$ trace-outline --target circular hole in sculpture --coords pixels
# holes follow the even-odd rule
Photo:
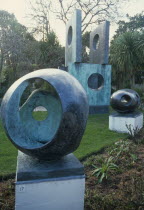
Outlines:
[[[123,95],[121,98],[121,103],[126,104],[124,105],[129,105],[131,101],[131,97],[128,95]]]
[[[19,99],[19,114],[18,112],[19,118],[18,116],[19,122],[19,126],[21,130],[21,137],[20,137],[16,140],[17,144],[23,146],[27,145],[27,148],[34,149],[32,148],[37,148],[43,145],[52,141],[60,125],[61,120],[62,116],[62,108],[61,101],[58,94],[56,90],[51,84],[44,80],[40,78],[32,78],[34,79],[29,79],[25,81],[22,85],[18,87],[18,91],[21,91],[21,96]],[[20,140],[22,137],[23,141]]]
[[[70,26],[68,32],[68,45],[71,45],[72,39],[72,26]]]
[[[97,33],[94,37],[93,42],[93,49],[96,50],[97,50],[97,49],[99,46],[99,35]]]
[[[25,104],[32,93],[32,92],[36,90],[40,90],[50,92],[53,94],[56,94],[55,91],[50,84],[48,84],[45,80],[38,78],[34,78],[36,79],[30,79],[26,82],[28,82],[28,84],[24,91],[23,92],[21,97],[20,100],[19,106],[21,107]]]
[[[42,106],[39,106],[35,108],[34,109],[32,113],[33,118],[38,121],[45,121],[43,120],[47,119],[48,115],[48,112],[46,108]]]
[[[95,73],[91,75],[88,79],[88,84],[89,88],[97,90],[99,90],[103,87],[104,81],[104,79],[102,75],[98,73]]]

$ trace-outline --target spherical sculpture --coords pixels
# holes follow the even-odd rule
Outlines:
[[[9,138],[16,147],[21,151],[29,155],[36,157],[40,159],[45,159],[49,160],[58,159],[76,150],[79,145],[85,129],[88,115],[88,105],[86,93],[78,81],[72,76],[69,73],[55,69],[43,69],[28,74],[24,76],[15,82],[9,89],[5,95],[3,99],[1,107],[2,119],[3,124],[7,134]],[[43,80],[49,86],[48,90],[46,89],[38,89],[34,90],[24,104],[20,106],[21,97],[24,91],[29,84],[32,80]],[[40,105],[48,110],[48,116],[45,120],[39,121],[35,120],[32,114],[34,109]]]
[[[140,105],[140,97],[136,91],[129,89],[121,89],[123,90],[119,90],[113,93],[111,97],[111,104],[112,108],[116,110],[117,112],[122,113],[127,113],[134,112],[136,108]]]

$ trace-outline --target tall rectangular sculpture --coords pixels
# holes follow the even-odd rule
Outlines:
[[[109,48],[109,27],[110,23],[107,21],[105,21],[105,22],[98,26],[95,30],[90,33],[90,63],[101,64],[108,64]]]
[[[82,56],[82,46],[81,29],[81,10],[75,10],[75,11],[72,18],[71,18],[67,24],[66,29],[66,39],[65,56],[65,66],[67,67],[69,63],[81,62]]]
[[[111,86],[111,67],[108,63],[109,40],[109,25],[110,25],[108,21],[106,21],[99,26],[93,31],[90,34],[90,63],[81,63],[81,57],[80,57],[82,49],[81,44],[81,16],[77,14],[81,12],[76,10],[76,11],[70,20],[67,25],[66,51],[66,57],[65,55],[66,62],[65,62],[68,67],[68,72],[78,79],[84,88],[86,92],[88,97],[89,107],[89,114],[102,113],[107,113],[109,109],[110,102]],[[70,38],[69,34],[72,34],[68,31],[79,31],[76,35],[73,32],[73,39]],[[76,55],[76,49],[79,51]],[[67,44],[71,41],[71,45]],[[75,59],[72,59],[74,55]],[[75,23],[73,25],[70,23]]]

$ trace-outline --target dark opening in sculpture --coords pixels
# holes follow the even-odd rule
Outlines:
[[[72,26],[70,26],[68,32],[68,45],[71,45],[73,33]]]
[[[121,89],[123,90],[119,90],[113,93],[111,97],[111,105],[113,109],[120,113],[128,113],[133,112],[139,107],[140,103],[140,97],[136,91],[129,89]]]
[[[94,37],[93,42],[93,49],[96,50],[98,49],[99,45],[99,35],[97,33]]]
[[[92,73],[88,79],[88,84],[89,88],[97,90],[99,90],[103,87],[104,83],[104,79],[102,75],[98,73],[93,73],[93,75]]]
[[[39,70],[28,74],[16,81],[9,89],[5,95],[3,99],[1,109],[3,125],[9,138],[16,147],[23,152],[29,155],[34,156],[40,159],[45,159],[50,160],[57,159],[76,150],[79,145],[86,126],[87,119],[88,115],[88,106],[86,94],[84,90],[77,80],[72,76],[66,72],[55,69],[46,69],[42,70]],[[37,83],[46,83],[49,88],[39,88],[43,86],[39,85],[37,89],[33,91],[25,101],[21,101],[21,97],[24,93],[24,91],[28,86],[31,82],[36,83],[36,81],[40,81]],[[39,120],[35,119],[33,115],[33,111],[38,107],[44,107],[48,113],[45,119]]]

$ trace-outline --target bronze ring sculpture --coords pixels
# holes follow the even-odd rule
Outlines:
[[[28,74],[24,76],[15,82],[9,89],[6,93],[4,97],[2,102],[1,109],[2,121],[7,134],[9,138],[16,147],[21,151],[29,155],[36,157],[40,159],[45,159],[49,160],[58,159],[76,150],[79,145],[85,129],[88,115],[88,106],[87,97],[85,92],[83,88],[77,80],[72,76],[69,73],[55,69],[43,69]],[[45,81],[51,87],[49,91],[36,89],[32,93],[24,104],[20,108],[20,100],[23,93],[26,88],[29,84],[29,80],[30,81],[34,79],[41,79]],[[34,109],[39,106],[44,106],[48,111],[48,117],[42,121],[38,121],[33,118],[32,113]]]

